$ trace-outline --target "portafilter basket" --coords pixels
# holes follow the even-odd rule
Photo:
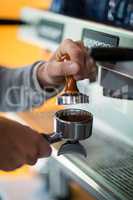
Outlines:
[[[54,116],[54,134],[53,134],[49,136],[43,135],[49,142],[50,143],[54,143],[62,140],[65,139],[66,141],[60,148],[58,152],[58,155],[67,154],[77,153],[85,156],[86,158],[87,154],[85,149],[79,142],[80,140],[84,140],[90,137],[92,134],[93,117],[91,113],[87,111],[79,109],[74,109],[72,108],[68,109],[61,110],[56,112]]]
[[[62,133],[64,139],[75,140],[83,140],[89,137],[92,133],[92,129],[93,117],[91,113],[84,110],[78,109],[64,109],[66,110],[61,110],[55,113],[54,122],[54,128],[55,132],[60,133]]]

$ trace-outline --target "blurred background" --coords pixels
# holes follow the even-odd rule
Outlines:
[[[52,12],[91,21],[90,24],[98,33],[104,33],[104,28],[107,28],[105,35],[111,34],[114,36],[119,36],[120,46],[127,46],[131,47],[133,40],[132,32],[133,28],[133,0],[69,0],[11,0],[0,0],[0,22],[4,19],[20,20],[21,10],[25,7],[30,7],[44,10],[48,10]],[[53,160],[47,161],[43,161],[43,172],[34,167],[25,166],[13,172],[7,173],[0,171],[0,200],[69,200],[67,199],[76,200],[94,200],[94,198],[86,192],[74,181],[69,181],[69,187],[67,187],[67,181],[59,182],[58,178],[52,175],[53,183],[59,185],[60,189],[65,193],[68,188],[70,189],[69,194],[71,194],[71,198],[52,198],[48,191],[49,183],[49,179],[47,176],[47,172],[51,169],[58,173],[58,168]],[[31,64],[38,60],[48,60],[52,53],[44,46],[33,43],[28,43],[29,34],[26,41],[20,39],[18,34],[19,26],[6,25],[0,25],[0,64],[11,68],[15,68]],[[128,120],[129,113],[133,113],[130,105],[125,100],[125,104],[119,101],[101,98],[96,94],[94,97],[98,96],[98,104],[95,106],[99,106],[101,102],[99,100],[103,99],[104,111],[102,112],[97,109],[100,120],[103,113],[103,120],[106,117],[106,113],[109,118],[104,120],[101,126],[105,125],[105,121],[109,119],[109,126],[111,132],[115,126],[118,127],[120,134],[124,132],[126,136],[132,132],[132,127],[130,131],[129,128],[133,122]],[[33,113],[20,113],[19,117],[27,122],[34,129],[41,132],[44,131],[48,132],[51,128],[51,117],[54,111],[60,109],[55,104],[55,98],[53,98],[39,108],[34,110]],[[102,24],[100,30],[98,23],[91,24],[92,21],[99,22]],[[100,148],[103,155],[105,149],[102,145]],[[74,33],[73,37],[79,36],[74,29],[73,33]],[[40,112],[45,114],[43,115],[36,115]],[[121,125],[122,119],[126,124]],[[28,18],[32,18],[28,12]],[[57,17],[60,22],[61,16]],[[113,27],[118,27],[121,29],[116,29]],[[107,113],[105,107],[107,103]],[[84,165],[82,159],[80,163]],[[94,90],[97,89],[94,84]],[[87,109],[90,109],[90,103]],[[114,118],[114,124],[111,123]],[[64,179],[61,173],[61,179]],[[124,186],[127,181],[124,180]],[[100,36],[95,39],[99,40]],[[127,120],[123,120],[125,116]],[[85,22],[82,20],[81,24]],[[41,41],[44,39],[40,37]],[[6,114],[1,113],[2,116]],[[86,168],[88,170],[88,163]],[[102,26],[104,24],[108,26]],[[129,126],[127,122],[127,121],[129,121]],[[119,117],[115,114],[117,113]],[[115,120],[115,118],[119,119]],[[102,176],[102,180],[104,180]]]
[[[34,46],[30,45],[28,45],[18,40],[16,36],[17,34],[17,27],[12,27],[8,26],[2,27],[4,26],[0,27],[0,41],[2,53],[0,55],[0,62],[1,64],[9,66],[16,67],[21,65],[22,66],[29,63],[32,63],[37,60],[43,57],[43,55],[42,50]],[[51,1],[49,0],[37,0],[39,1],[34,0],[30,1],[31,0],[14,0],[11,2],[10,0],[0,1],[0,18],[7,18],[16,19],[20,17],[20,12],[23,7],[28,6],[38,8],[47,9],[50,5]],[[30,57],[29,55],[28,51],[29,53],[30,51]]]

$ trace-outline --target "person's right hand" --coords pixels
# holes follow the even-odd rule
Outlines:
[[[52,85],[60,86],[65,81],[65,77],[71,75],[77,80],[90,79],[90,81],[94,81],[96,79],[97,73],[97,69],[95,61],[91,58],[90,53],[86,48],[83,43],[78,41],[74,42],[74,41],[70,39],[65,39],[60,45],[57,50],[53,54],[51,58],[48,62],[46,62],[39,67],[37,71],[37,78],[41,86],[48,86]],[[60,62],[57,59],[66,54],[68,54],[70,58],[70,61]]]
[[[9,171],[14,170],[20,167],[25,164],[32,165],[34,165],[39,158],[46,157],[50,156],[51,152],[51,148],[46,140],[40,135],[37,132],[26,126],[24,126],[16,122],[4,118],[0,118],[0,170]]]

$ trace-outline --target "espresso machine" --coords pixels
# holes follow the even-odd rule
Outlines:
[[[86,137],[80,141],[82,154],[80,153],[76,154],[70,151],[69,154],[64,154],[61,156],[56,156],[63,142],[54,143],[53,147],[54,151],[53,155],[53,159],[57,161],[57,168],[64,174],[66,173],[70,178],[75,180],[87,191],[98,200],[132,200],[133,198],[133,134],[133,125],[132,121],[133,115],[133,64],[132,59],[123,60],[126,56],[127,51],[120,60],[118,59],[114,60],[114,55],[111,60],[101,60],[97,63],[98,67],[98,76],[96,81],[91,83],[88,79],[77,82],[78,89],[81,93],[89,96],[89,103],[82,103],[64,106],[64,110],[71,111],[82,111],[86,114],[91,113],[93,116],[93,127],[89,126]],[[105,50],[104,55],[106,54],[106,48],[114,49],[123,48],[133,49],[133,35],[132,31],[105,25],[90,21],[83,20],[57,14],[41,10],[29,8],[22,9],[21,19],[29,25],[20,27],[19,32],[19,38],[24,41],[41,47],[45,47],[48,51],[54,51],[62,40],[66,38],[70,38],[74,40],[82,40],[85,46],[93,49],[96,48],[102,48]],[[62,188],[62,176],[58,177],[55,175],[51,167],[49,181],[51,180],[50,186],[52,191],[59,195],[59,193],[65,196],[66,192]],[[56,126],[62,119],[62,110],[55,114]],[[54,175],[60,184],[53,184],[52,185]],[[43,173],[43,161],[41,161],[41,168],[37,167]],[[63,137],[59,135],[61,141]],[[62,126],[58,125],[60,129]]]

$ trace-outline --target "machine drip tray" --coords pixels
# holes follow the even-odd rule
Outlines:
[[[116,166],[112,168],[98,170],[100,171],[97,172],[112,184],[112,187],[117,188],[123,196],[125,196],[127,200],[132,200],[133,198],[133,157],[131,157],[131,159],[129,158],[124,161],[120,161],[120,164],[116,163]]]
[[[77,155],[72,155],[66,156],[81,169],[89,176],[94,179],[97,183],[111,194],[112,194],[112,199],[123,200],[132,200],[133,198],[133,146],[126,143],[116,138],[111,136],[111,134],[104,134],[99,131],[94,130],[94,131],[91,138],[87,140],[82,142],[82,143],[87,150],[87,155],[88,153],[87,159],[81,156]]]

